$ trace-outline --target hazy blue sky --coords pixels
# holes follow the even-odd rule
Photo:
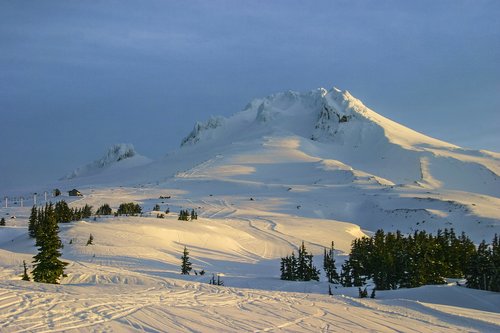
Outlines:
[[[290,89],[302,91],[320,87],[346,89],[378,113],[431,136],[467,147],[500,150],[500,1],[291,1],[42,1],[0,0],[0,13],[0,188],[53,180],[98,157],[113,143],[132,142],[140,153],[155,159],[176,148],[197,120],[204,120],[212,114],[229,115],[242,109],[252,98]]]

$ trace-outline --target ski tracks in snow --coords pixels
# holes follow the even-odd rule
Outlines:
[[[202,331],[207,332],[354,332],[366,331],[389,332],[495,332],[500,328],[500,324],[441,311],[438,306],[430,306],[417,302],[359,300],[350,297],[302,294],[228,288],[158,278],[155,284],[143,285],[62,285],[58,286],[29,284],[19,281],[8,281],[0,284],[0,332],[85,332],[89,331],[110,332],[163,332],[167,331],[184,332]]]

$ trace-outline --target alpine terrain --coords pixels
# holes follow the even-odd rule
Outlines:
[[[323,269],[324,254],[333,241],[338,273],[349,254],[353,240],[374,234],[378,229],[410,235],[420,230],[437,235],[438,230],[451,229],[458,235],[464,231],[477,246],[483,239],[489,243],[500,230],[500,153],[467,149],[429,137],[388,119],[370,109],[346,91],[320,89],[302,93],[290,91],[252,100],[244,109],[230,117],[212,117],[204,122],[196,123],[191,133],[181,140],[180,148],[155,161],[142,156],[129,144],[115,145],[101,158],[44,187],[29,193],[9,193],[0,213],[7,223],[0,231],[0,332],[11,332],[427,332],[500,332],[500,293],[466,288],[464,279],[447,279],[445,284],[377,291],[375,299],[358,297],[359,289],[328,282]],[[25,260],[29,277],[41,241],[30,236],[28,227],[34,204],[39,208],[46,207],[44,192],[48,193],[47,202],[67,202],[73,213],[71,220],[58,224],[64,273],[59,285],[22,281]],[[280,260],[301,248],[302,241],[320,272],[319,281],[292,281],[280,279]],[[86,205],[93,207],[91,216],[76,212]],[[113,210],[111,214],[95,212],[105,203]],[[126,203],[138,204],[140,211],[126,211]],[[71,189],[77,189],[82,196],[68,196]],[[375,287],[372,280],[365,282],[369,292]],[[186,220],[179,219],[181,211],[187,213]]]

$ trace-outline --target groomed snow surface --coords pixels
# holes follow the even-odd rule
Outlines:
[[[411,232],[424,229],[430,232],[453,227],[457,233],[464,231],[476,242],[492,239],[494,232],[500,233],[500,154],[492,152],[467,150],[423,135],[378,115],[348,93],[335,89],[320,89],[307,93],[286,92],[253,101],[242,111],[229,118],[214,117],[205,123],[197,123],[192,133],[182,140],[182,147],[159,161],[151,161],[139,155],[128,145],[115,146],[103,157],[71,174],[69,178],[32,191],[40,193],[59,187],[64,194],[60,197],[76,208],[90,203],[95,209],[107,202],[115,211],[120,203],[135,202],[143,207],[144,215],[134,217],[98,217],[60,225],[60,236],[64,245],[62,260],[69,262],[60,286],[21,281],[23,259],[30,265],[37,251],[26,230],[32,201],[26,193],[4,193],[12,197],[24,195],[24,207],[11,199],[8,207],[0,208],[0,216],[6,218],[8,226],[0,228],[0,332],[401,332],[500,332],[500,294],[468,289],[452,281],[447,285],[377,292],[376,299],[358,299],[357,289],[332,286],[333,296],[328,296],[328,286],[323,273],[320,282],[293,282],[279,280],[280,258],[296,250],[302,241],[315,256],[316,267],[322,268],[322,250],[335,240],[338,267],[346,257],[352,240],[378,230]],[[206,275],[180,276],[180,257],[185,245],[189,250],[194,270],[206,270]],[[200,217],[194,221],[177,221],[180,209],[195,209]],[[208,285],[212,274],[219,274],[225,286]],[[81,190],[83,198],[66,197],[65,192],[74,188]],[[168,208],[171,212],[164,219],[156,217]],[[90,234],[94,235],[94,245],[85,246]],[[151,211],[159,203],[161,211]]]

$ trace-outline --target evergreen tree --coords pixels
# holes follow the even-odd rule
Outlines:
[[[195,210],[193,209],[192,208],[191,215],[191,220],[193,220],[197,219],[197,214]]]
[[[6,226],[6,223],[5,218],[2,217],[0,220],[0,226]]]
[[[38,214],[39,226],[36,233],[36,245],[39,249],[38,254],[34,256],[34,268],[32,272],[34,282],[50,283],[55,284],[59,283],[59,279],[64,275],[64,267],[68,264],[58,259],[61,255],[60,249],[62,248],[62,244],[59,238],[58,233],[59,230],[52,203],[46,205],[44,210],[39,214]]]
[[[112,215],[112,210],[108,203],[102,205],[97,209],[96,214],[97,215]]]
[[[91,245],[93,245],[93,242],[94,238],[92,234],[90,234],[89,237],[88,242],[87,240],[86,246]]]
[[[325,271],[325,273],[329,283],[339,283],[340,278],[338,274],[336,269],[336,265],[334,255],[334,243],[332,240],[331,247],[328,251],[325,247],[324,252],[324,256],[323,267]]]
[[[90,218],[92,215],[92,206],[90,206],[87,204],[82,208],[81,213],[81,218]]]
[[[294,253],[292,251],[292,255],[281,258],[281,279],[284,280],[290,280],[292,281],[297,280],[297,260]]]
[[[350,264],[349,260],[346,260],[342,265],[341,269],[340,278],[340,282],[343,287],[352,287],[353,285]]]
[[[36,206],[34,205],[31,210],[31,213],[29,218],[28,227],[29,235],[31,238],[35,238],[36,236],[36,231],[38,223],[38,217],[37,213],[38,213]]]
[[[498,269],[495,265],[494,259],[495,257],[493,250],[498,251],[498,238],[496,234],[492,245],[490,248],[484,240],[480,243],[475,254],[471,257],[466,274],[467,281],[466,286],[470,288],[497,291],[500,287],[497,280],[498,273]]]
[[[155,205],[152,210],[155,211],[160,211],[161,209],[159,204],[155,204]]]
[[[496,233],[492,242],[491,256],[492,268],[492,275],[490,281],[490,286],[489,290],[491,291],[500,292],[500,241],[499,237]]]
[[[190,261],[189,260],[189,253],[185,245],[184,249],[183,254],[181,258],[182,263],[181,266],[181,274],[188,275],[192,269],[192,265]]]
[[[56,219],[58,223],[66,223],[74,220],[73,212],[72,211],[64,200],[61,200],[55,204],[55,211]]]
[[[27,266],[25,260],[23,260],[23,264],[24,272],[22,278],[22,280],[26,281],[30,281],[29,274],[28,276],[27,270]]]
[[[319,281],[319,272],[313,264],[313,255],[308,253],[303,241],[299,248],[297,262],[297,276],[299,280],[303,281],[307,281],[314,280]]]

